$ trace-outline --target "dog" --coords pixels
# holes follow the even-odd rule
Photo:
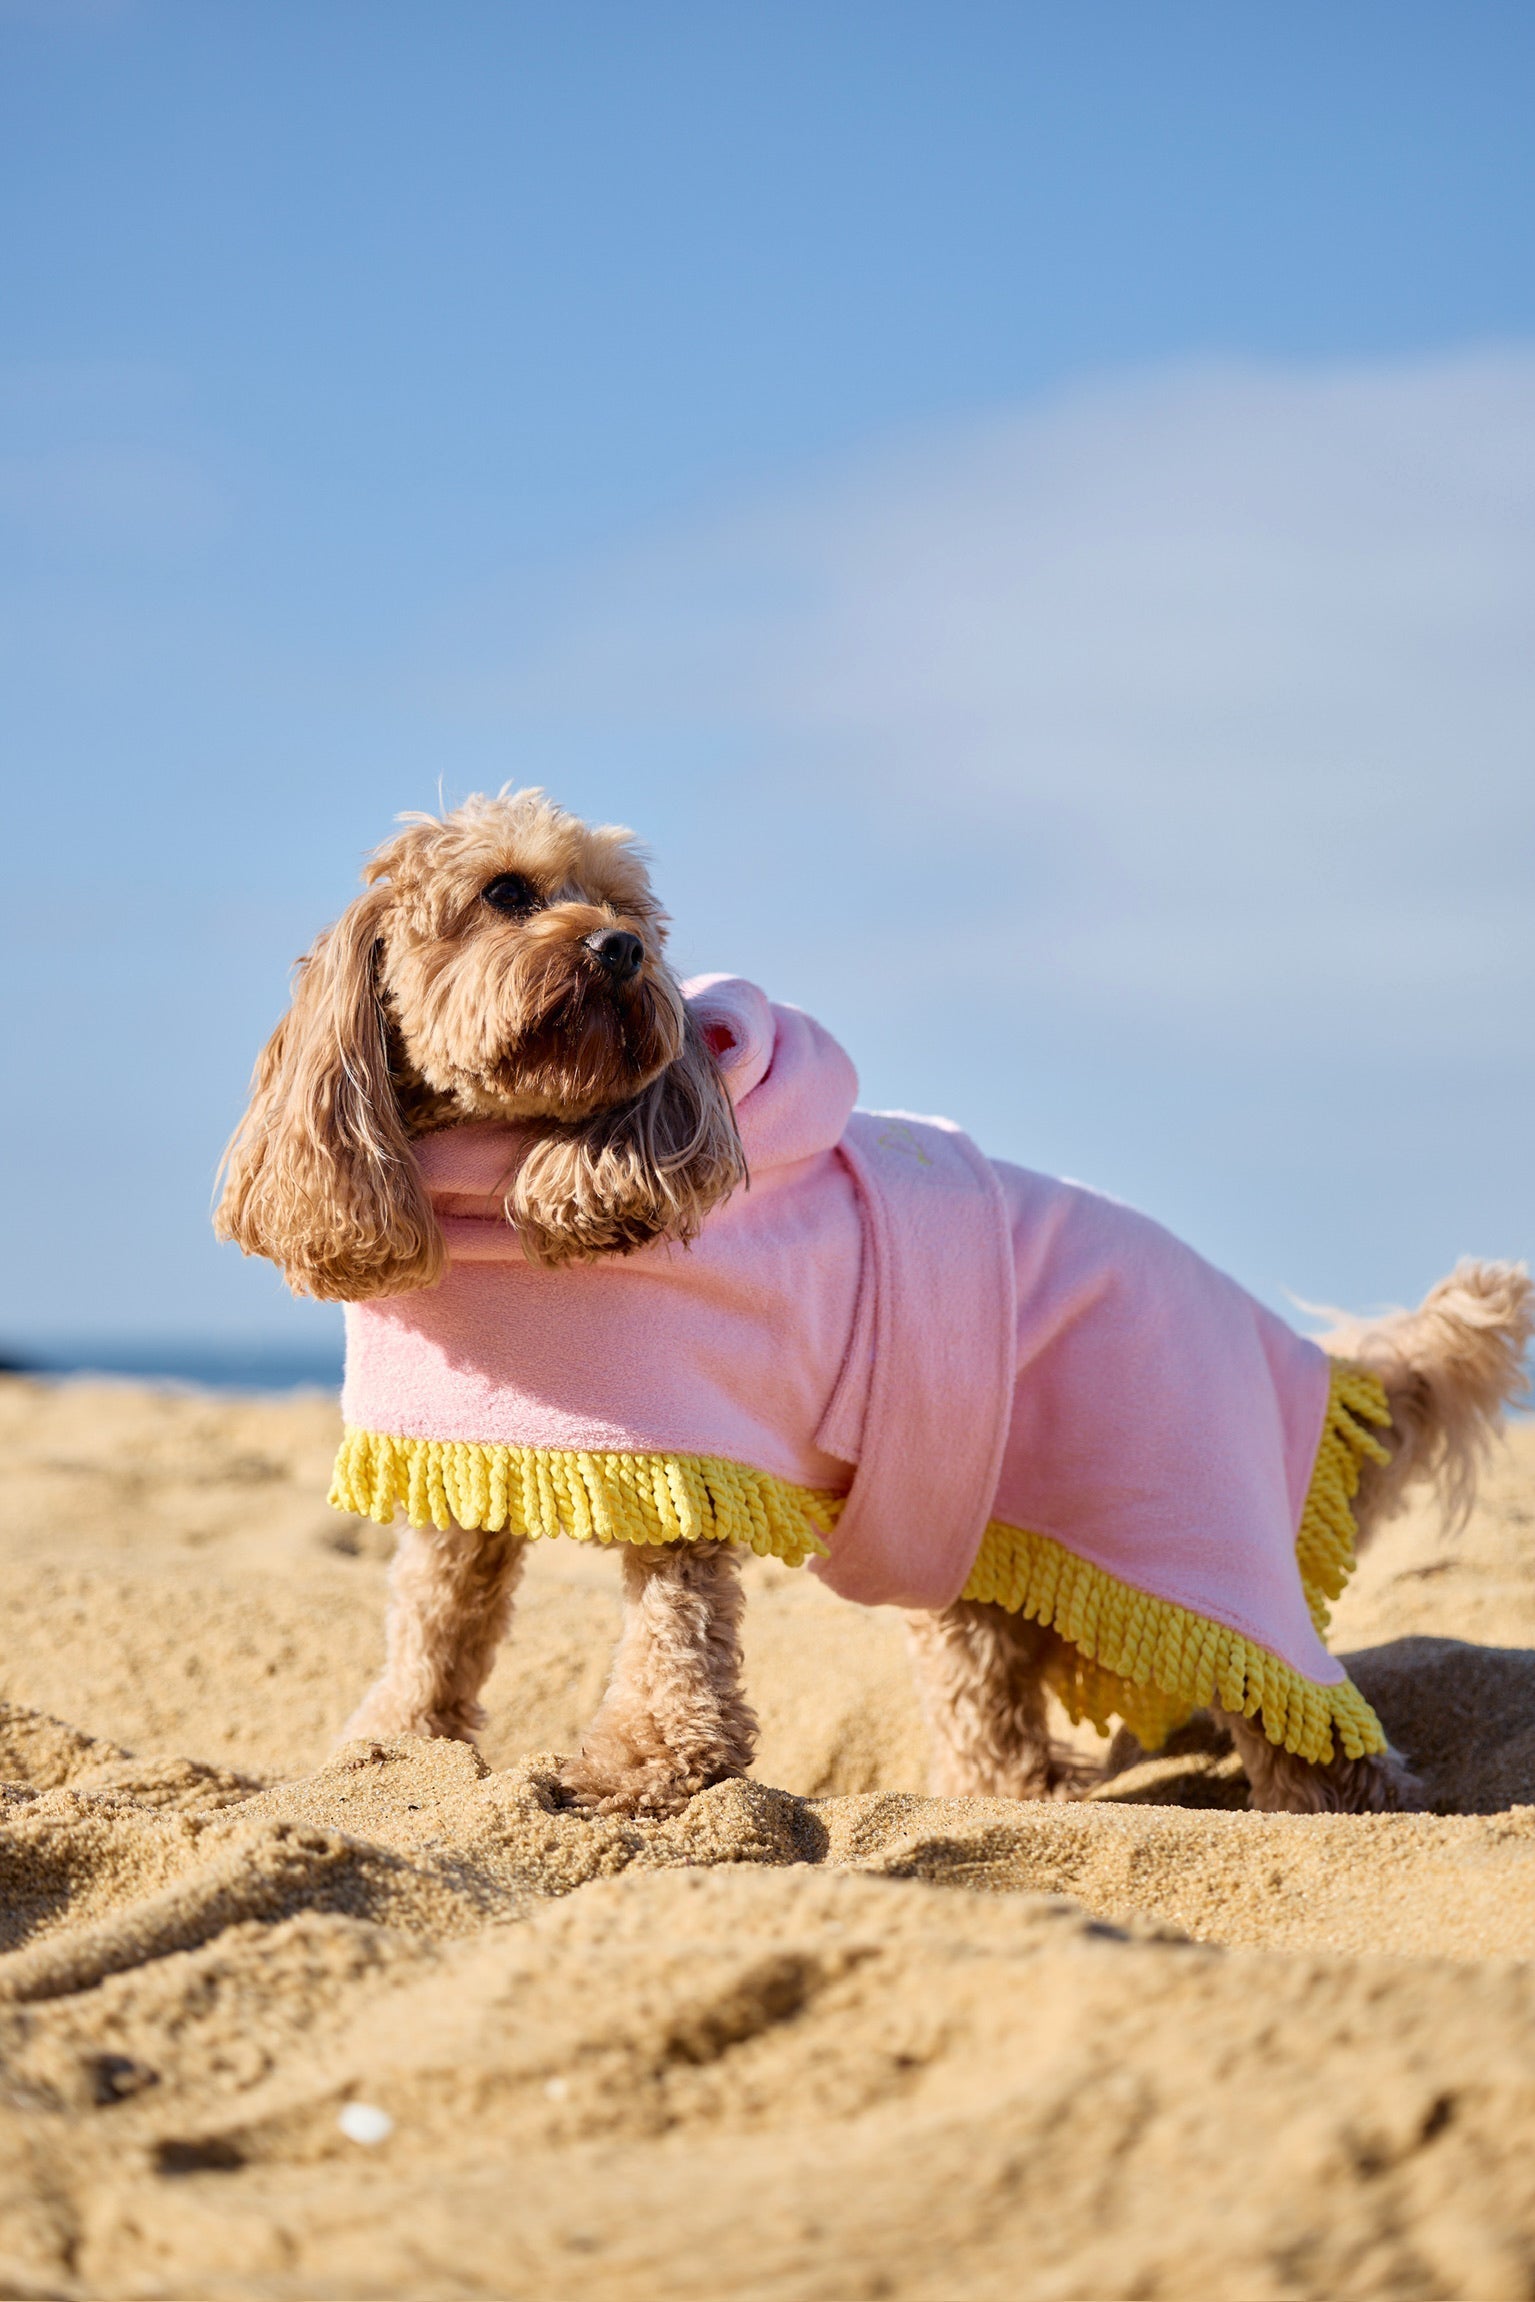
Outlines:
[[[643,1351],[605,1320],[637,1290],[594,1292],[590,1274],[623,1268],[648,1285],[729,1237],[738,1208],[775,1181],[749,1171],[725,1044],[666,964],[667,922],[631,833],[583,824],[535,790],[505,791],[436,817],[414,815],[367,863],[363,892],[298,965],[291,1006],[258,1061],[247,1111],[226,1152],[218,1235],[278,1264],[296,1292],[354,1306],[361,1383],[420,1315],[476,1286],[478,1333],[501,1317],[473,1256],[513,1257],[525,1280],[516,1324],[523,1393],[537,1381],[547,1331],[551,1396],[579,1392],[600,1448],[513,1444],[466,1457],[463,1430],[399,1440],[359,1458],[333,1498],[389,1518],[414,1484],[392,1571],[386,1666],[344,1736],[473,1735],[484,1718],[477,1699],[507,1627],[530,1534],[597,1531],[623,1512],[624,1624],[602,1705],[562,1778],[565,1799],[587,1811],[664,1814],[751,1764],[758,1729],[741,1684],[739,1551],[746,1540],[798,1559],[836,1527],[837,1448],[805,1440],[790,1484],[705,1447],[685,1460],[606,1447],[606,1388],[632,1388]],[[1462,1516],[1505,1408],[1518,1397],[1535,1308],[1522,1267],[1466,1261],[1413,1312],[1333,1327],[1322,1349],[1376,1385],[1375,1430],[1350,1420],[1354,1523],[1361,1542],[1425,1482]],[[1046,1694],[1081,1681],[1078,1647],[1033,1607],[964,1595],[908,1609],[910,1644],[934,1747],[933,1789],[948,1795],[1058,1797],[1080,1787],[1080,1773],[1049,1737]],[[1242,1754],[1255,1807],[1273,1811],[1380,1811],[1418,1803],[1413,1777],[1377,1732],[1298,1749],[1259,1698],[1208,1702]],[[469,1323],[433,1331],[434,1368],[456,1381]],[[807,1515],[798,1536],[772,1533],[785,1491]],[[822,1072],[846,1059],[820,1034]],[[847,1207],[829,1210],[847,1256]],[[465,1278],[449,1238],[469,1237]]]

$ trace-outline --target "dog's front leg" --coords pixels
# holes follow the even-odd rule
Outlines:
[[[743,1602],[737,1558],[729,1544],[701,1541],[624,1548],[625,1619],[604,1700],[563,1780],[567,1798],[577,1807],[608,1813],[664,1815],[678,1811],[694,1793],[712,1783],[746,1773],[755,1749],[758,1723],[741,1690],[740,1620]]]
[[[1027,1799],[1051,1797],[1068,1785],[1071,1773],[1067,1760],[1053,1749],[1048,1730],[1042,1667],[1053,1634],[995,1604],[960,1600],[941,1612],[907,1615],[908,1644],[931,1741],[930,1791],[938,1796],[985,1796]]]
[[[391,1571],[391,1596],[386,1625],[386,1660],[383,1672],[344,1729],[341,1740],[415,1735],[473,1740],[486,1715],[477,1699],[507,1628],[527,1546],[520,1536],[467,1531],[454,1526],[444,1531],[402,1529]]]

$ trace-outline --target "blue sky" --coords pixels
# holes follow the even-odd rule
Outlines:
[[[1373,1303],[1413,1294],[1457,1253],[1533,1251],[1535,732],[1535,15],[1474,0],[985,4],[561,5],[0,0],[0,661],[7,1127],[0,1344],[66,1334],[303,1338],[327,1322],[207,1236],[210,1176],[294,956],[337,909],[396,812],[513,778],[637,827],[653,846],[686,964],[740,968],[823,1015],[849,1043],[871,1101],[951,1113],[997,1153],[1085,1177],[1158,1213],[1259,1291]]]

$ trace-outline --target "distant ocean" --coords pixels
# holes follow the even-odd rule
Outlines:
[[[194,1338],[170,1339],[51,1338],[35,1345],[0,1342],[0,1371],[63,1377],[93,1375],[232,1391],[278,1392],[306,1386],[338,1390],[342,1375],[342,1350],[339,1336],[334,1345],[295,1346]]]

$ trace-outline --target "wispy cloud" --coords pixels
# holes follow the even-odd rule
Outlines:
[[[1319,997],[1340,982],[1369,1031],[1463,1049],[1467,1032],[1529,1039],[1535,960],[1528,894],[1535,835],[1535,354],[1517,348],[1444,361],[1323,370],[1196,366],[1063,395],[1052,404],[997,414],[809,478],[784,495],[632,550],[519,618],[514,649],[485,629],[452,684],[500,724],[691,761],[694,790],[781,859],[783,809],[804,809],[803,864],[861,967],[932,972],[984,999],[1000,962],[1048,977],[1052,997],[1221,1036],[1312,1031]],[[819,810],[869,827],[871,868],[861,881],[815,847]],[[884,878],[928,867],[925,920],[943,922],[939,955]]]

